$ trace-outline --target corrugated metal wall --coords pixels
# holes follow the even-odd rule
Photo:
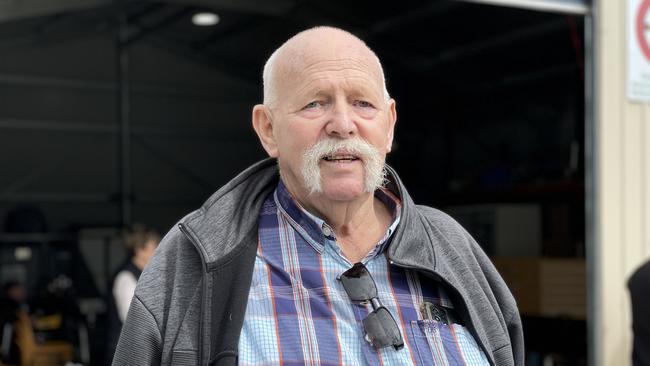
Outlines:
[[[48,231],[56,232],[71,228],[119,225],[119,123],[117,119],[116,47],[112,32],[106,34],[81,36],[62,42],[43,42],[12,47],[0,45],[0,232],[9,211],[27,204],[35,207],[46,216]],[[245,166],[265,156],[250,127],[250,111],[260,91],[258,84],[248,83],[220,69],[208,67],[142,42],[129,47],[130,64],[131,176],[133,195],[133,219],[165,231],[184,215],[199,206],[215,189],[229,180]]]
[[[595,70],[597,99],[595,135],[595,169],[596,173],[595,192],[596,202],[595,221],[597,242],[595,260],[595,304],[596,315],[594,332],[596,341],[595,350],[598,365],[631,365],[631,349],[632,339],[629,295],[626,288],[627,279],[634,269],[650,258],[650,104],[630,103],[626,95],[626,0],[600,0],[596,6],[596,20],[595,38],[597,43],[596,66]]]

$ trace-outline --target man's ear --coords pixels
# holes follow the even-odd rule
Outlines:
[[[394,131],[396,120],[397,120],[396,103],[394,99],[390,99],[388,103],[389,105],[387,116],[388,120],[388,136],[386,150],[387,152],[391,152],[394,135]]]
[[[259,104],[254,106],[252,113],[252,120],[253,126],[258,136],[263,147],[270,157],[278,158],[278,151],[277,142],[273,130],[273,124],[269,114],[268,108],[261,104]]]

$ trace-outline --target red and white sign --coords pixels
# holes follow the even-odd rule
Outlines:
[[[628,97],[632,101],[646,102],[650,101],[650,0],[627,0],[627,26],[628,32],[627,49],[628,81],[627,85]]]

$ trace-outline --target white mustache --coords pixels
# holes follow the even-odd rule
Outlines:
[[[384,185],[386,173],[383,158],[377,149],[365,140],[359,138],[347,139],[338,139],[328,138],[320,141],[304,152],[302,173],[305,185],[310,194],[322,192],[322,188],[320,170],[319,164],[322,158],[335,155],[340,152],[344,152],[347,155],[353,155],[361,160],[364,167],[365,176],[364,183],[364,192],[373,192]]]

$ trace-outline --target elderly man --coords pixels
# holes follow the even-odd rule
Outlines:
[[[474,240],[453,219],[434,209],[414,204],[395,172],[383,164],[391,147],[396,116],[395,101],[388,96],[379,59],[361,40],[338,28],[318,27],[297,34],[274,52],[264,67],[264,104],[253,107],[253,126],[270,158],[250,167],[219,190],[198,210],[185,217],[166,237],[139,281],[118,346],[113,365],[495,365],[523,365],[523,338],[517,306],[502,279]]]

